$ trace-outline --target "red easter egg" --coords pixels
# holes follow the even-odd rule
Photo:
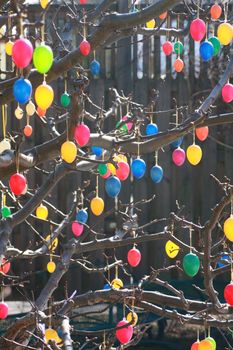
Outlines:
[[[21,38],[21,39],[16,40],[13,46],[12,53],[12,58],[16,66],[21,69],[27,67],[31,61],[33,53],[33,47],[31,43],[28,39]]]
[[[162,13],[159,15],[159,17],[162,21],[163,20],[167,18],[167,11]]]
[[[184,150],[179,147],[173,151],[172,156],[173,161],[175,165],[180,166],[182,166],[184,162],[186,157],[185,152]]]
[[[190,350],[198,350],[200,342],[201,341],[197,341],[193,343]]]
[[[90,43],[86,40],[84,39],[80,44],[80,51],[83,56],[88,56],[91,50],[91,48]]]
[[[233,85],[229,83],[227,83],[227,85],[226,83],[222,89],[222,97],[224,101],[224,102],[229,103],[233,101]]]
[[[184,63],[182,59],[178,58],[177,58],[174,63],[174,68],[176,72],[180,72],[182,71],[184,67]]]
[[[90,136],[90,130],[88,126],[84,124],[80,124],[76,126],[74,134],[74,137],[79,146],[83,147],[84,146],[89,142]]]
[[[118,163],[117,166],[116,172],[116,176],[122,181],[126,180],[128,177],[130,172],[130,168],[128,163],[122,161]]]
[[[167,56],[171,55],[173,50],[173,46],[171,42],[170,41],[166,41],[163,45],[162,48],[165,55]]]
[[[85,5],[87,0],[80,0],[80,5]]]
[[[211,18],[214,20],[216,20],[220,18],[222,13],[222,9],[220,5],[216,4],[212,5],[210,12],[211,16]]]
[[[9,184],[10,188],[12,192],[13,193],[17,196],[18,196],[24,193],[24,191],[27,185],[27,181],[25,177],[21,174],[19,173],[15,173],[10,177]]]
[[[7,274],[9,271],[11,266],[10,262],[6,262],[6,259],[3,258],[2,261],[2,265],[0,267],[0,273],[2,273]]]
[[[4,319],[7,318],[8,314],[8,305],[6,303],[2,302],[0,304],[0,319]]]
[[[31,126],[29,125],[27,125],[25,126],[23,131],[25,136],[30,137],[32,134],[33,130]]]
[[[46,114],[46,110],[44,110],[39,107],[37,107],[37,115],[40,117],[44,117]]]
[[[130,266],[134,267],[138,266],[141,260],[141,254],[139,250],[135,248],[133,248],[129,250],[127,255],[127,259]]]
[[[81,233],[82,235],[84,229],[84,225],[80,224],[78,221],[74,221],[72,224],[72,233],[73,233],[75,237],[77,237],[81,236]]]
[[[107,179],[111,174],[110,170],[108,169],[106,173],[107,174],[105,174],[101,176],[103,179]]]
[[[201,19],[197,18],[191,22],[190,31],[191,37],[192,35],[193,40],[198,42],[202,40],[205,37],[206,33],[206,26],[205,22]]]
[[[201,141],[205,141],[207,138],[209,133],[209,129],[208,126],[204,126],[206,127],[202,127],[196,128],[195,133],[196,133],[196,137]]]
[[[116,337],[121,344],[125,344],[129,342],[131,339],[133,335],[133,326],[131,325],[129,325],[123,328],[119,329],[116,330]],[[117,327],[122,327],[127,324],[128,324],[128,321],[125,319],[121,320],[123,321],[118,322]]]
[[[224,289],[224,296],[226,303],[230,305],[231,306],[233,306],[233,284],[232,282],[227,285],[226,286]]]

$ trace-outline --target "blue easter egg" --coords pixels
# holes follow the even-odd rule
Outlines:
[[[228,255],[223,255],[219,261],[218,260],[217,267],[218,267],[220,268],[226,266],[227,262],[229,263],[230,261],[230,256]]]
[[[13,86],[13,94],[15,99],[18,103],[23,104],[27,103],[31,97],[32,91],[32,87],[31,82],[27,79],[21,78],[17,80],[16,80]]]
[[[213,57],[214,53],[214,48],[213,44],[209,41],[204,41],[200,46],[200,54],[202,58],[204,61],[208,61]]]
[[[142,178],[144,176],[146,169],[146,164],[143,159],[138,158],[134,160],[133,161],[131,165],[131,170],[133,174],[134,177],[138,179]]]
[[[84,209],[82,209],[78,211],[76,215],[76,221],[77,221],[82,224],[86,224],[86,223],[88,219],[88,214],[86,210]]]
[[[97,60],[93,60],[90,65],[90,67],[91,73],[95,76],[99,75],[100,71],[100,64]]]
[[[121,188],[121,183],[119,179],[115,176],[111,176],[106,180],[105,185],[105,189],[108,195],[113,198],[117,196],[120,192]]]
[[[110,287],[109,283],[106,283],[105,285],[104,283],[103,290],[110,290],[111,289],[111,285]]]
[[[177,148],[180,147],[183,141],[183,137],[181,137],[171,143],[171,147],[173,148]]]
[[[155,123],[151,123],[147,125],[146,128],[146,135],[156,135],[158,132],[158,127]]]
[[[153,182],[157,183],[161,182],[161,181],[163,178],[163,170],[161,166],[157,165],[156,165],[152,167],[150,171],[150,175]]]
[[[92,146],[91,149],[91,150],[97,157],[101,157],[103,152],[103,149],[100,147],[96,146]]]

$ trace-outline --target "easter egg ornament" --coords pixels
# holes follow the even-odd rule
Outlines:
[[[77,211],[76,216],[76,221],[82,224],[86,224],[88,220],[88,213],[85,209],[81,209]]]
[[[184,63],[182,59],[178,58],[175,60],[175,61],[173,66],[176,72],[178,73],[182,72],[182,71],[184,67]]]
[[[230,44],[233,38],[233,27],[230,23],[224,22],[219,25],[217,31],[217,36],[221,44],[225,46]]]
[[[19,105],[18,105],[16,109],[15,110],[14,114],[17,119],[20,120],[23,118],[23,114],[24,114],[22,109],[21,109]]]
[[[184,271],[189,277],[193,277],[198,273],[200,266],[200,261],[197,255],[191,252],[187,254],[186,254],[183,259],[183,267]]]
[[[156,164],[157,165],[155,165],[151,168],[150,173],[151,178],[154,183],[160,183],[162,181],[163,177],[163,171],[162,167]]]
[[[81,224],[77,221],[74,221],[72,224],[72,232],[75,237],[78,237],[82,235],[84,228],[83,224]]]
[[[42,43],[42,44],[36,47],[33,53],[33,63],[38,72],[42,74],[46,74],[50,69],[52,67],[53,61],[53,52],[50,46],[46,45],[44,44],[46,43]]]
[[[37,206],[36,213],[36,217],[42,220],[46,220],[48,217],[48,208],[45,206],[41,204],[38,208]]]
[[[46,8],[49,2],[49,0],[40,0],[40,5],[44,10]]]
[[[154,29],[156,25],[156,23],[154,19],[151,20],[147,22],[146,23],[146,28],[150,29]]]
[[[103,152],[103,149],[100,147],[96,146],[92,146],[91,149],[92,153],[96,155],[97,157],[101,157]]]
[[[56,265],[52,260],[48,262],[47,266],[47,270],[49,273],[53,273],[56,269]]]
[[[176,148],[180,147],[183,141],[183,137],[182,137],[178,138],[178,139],[174,141],[170,144],[172,148]]]
[[[201,57],[203,60],[204,61],[208,61],[213,57],[214,53],[214,47],[212,43],[210,41],[206,40],[205,41],[201,43],[200,48],[200,53]]]
[[[104,209],[104,203],[103,199],[97,196],[92,199],[90,204],[92,213],[97,216],[100,216],[102,213]]]
[[[105,183],[105,189],[108,195],[113,198],[117,197],[120,192],[121,188],[121,183],[117,176],[112,176],[108,178]]]
[[[31,82],[27,79],[21,78],[17,80],[16,80],[13,86],[13,94],[16,101],[21,104],[25,104],[26,103],[30,100],[32,92],[32,87]]]
[[[27,67],[31,61],[33,53],[33,47],[31,43],[28,39],[21,38],[17,40],[14,43],[12,50],[12,58],[15,64],[18,68],[22,69]]]
[[[33,131],[32,127],[28,124],[24,127],[23,132],[26,137],[30,137],[32,135]]]
[[[184,48],[184,46],[182,42],[178,41],[176,41],[174,45],[174,49],[175,53],[179,56],[182,55]]]
[[[21,174],[19,173],[15,173],[10,177],[9,184],[11,190],[13,194],[15,194],[17,196],[22,195],[27,185],[27,181],[25,177]]]
[[[128,262],[130,266],[134,267],[138,266],[141,260],[141,252],[134,246],[133,248],[128,251],[127,258]]]
[[[185,151],[181,148],[179,147],[173,151],[172,155],[172,159],[175,165],[178,166],[182,166],[184,163],[186,158]]]
[[[73,163],[75,161],[77,154],[77,148],[74,142],[68,140],[64,142],[61,147],[61,156],[62,160],[63,160],[68,163]]]
[[[197,137],[199,141],[205,141],[207,138],[209,134],[209,130],[208,126],[203,126],[205,127],[200,127],[195,129],[195,131],[196,137]]]
[[[123,161],[121,161],[117,163],[116,175],[119,179],[121,181],[125,181],[128,177],[130,173],[130,168],[128,163]]]
[[[111,286],[116,289],[119,289],[123,287],[123,283],[121,279],[117,278],[114,278],[111,283]]]
[[[136,179],[140,179],[144,176],[146,169],[146,164],[143,159],[138,158],[133,160],[131,166],[131,170],[133,175]]]
[[[210,12],[211,18],[212,20],[216,20],[220,18],[222,14],[222,7],[220,5],[216,4],[215,4],[211,6]]]
[[[165,249],[166,253],[168,256],[168,257],[173,259],[174,258],[178,255],[180,249],[178,245],[177,245],[173,242],[170,240],[166,242]]]
[[[30,100],[26,106],[26,112],[28,116],[33,116],[35,114],[36,110],[36,108],[33,102]]]
[[[51,328],[49,328],[45,330],[45,341],[47,345],[51,339],[52,340],[55,341],[56,344],[58,344],[62,342],[62,340],[58,335],[57,331]]]
[[[12,56],[13,48],[14,43],[10,40],[5,44],[5,51],[8,56]]]
[[[7,318],[9,310],[8,305],[4,302],[0,302],[0,319],[3,319]]]
[[[88,126],[82,123],[82,124],[77,125],[75,129],[74,136],[74,137],[76,141],[79,146],[83,147],[89,142],[90,136],[90,130]]]
[[[207,335],[209,336],[204,339],[210,342],[212,346],[212,350],[216,350],[216,342],[214,338],[213,338],[209,335]]]
[[[230,283],[225,286],[224,291],[224,298],[227,304],[231,306],[233,306],[233,281],[230,282]]]
[[[138,315],[134,312],[132,311],[128,313],[126,319],[129,324],[130,322],[133,327],[136,326],[137,322],[138,324]]]
[[[232,243],[233,241],[233,214],[231,214],[229,218],[226,220],[225,220],[223,228],[224,233],[227,239],[231,241]]]
[[[6,261],[7,260],[3,258],[2,261],[2,263],[0,267],[0,273],[7,274],[9,272],[11,265],[11,263]]]
[[[224,102],[229,103],[233,101],[233,85],[228,82],[228,83],[225,84],[222,89],[222,97],[224,101]]]
[[[61,95],[60,100],[60,102],[63,107],[66,108],[70,105],[71,100],[70,95],[66,92],[65,92]]]
[[[80,44],[80,51],[83,56],[88,56],[91,50],[91,46],[89,42],[85,39],[84,38]]]
[[[173,46],[171,42],[170,41],[166,41],[162,46],[162,49],[164,53],[166,56],[170,56],[171,55],[173,50]]]
[[[98,170],[100,175],[103,176],[108,172],[108,168],[107,164],[99,164],[98,166]]]
[[[161,20],[165,20],[167,18],[168,12],[166,11],[164,12],[159,15],[159,19]]]
[[[10,140],[9,140],[5,138],[1,141],[0,142],[0,153],[5,152],[3,151],[9,150],[11,149],[11,145]]]
[[[52,105],[54,97],[54,92],[51,86],[49,85],[44,81],[43,83],[36,88],[35,93],[35,99],[36,103],[42,110],[46,110]]]
[[[199,164],[202,158],[202,152],[201,147],[195,144],[191,144],[187,149],[186,154],[188,160],[190,164],[195,166]]]
[[[146,135],[149,136],[156,135],[158,132],[158,128],[157,124],[150,122],[152,123],[147,124],[146,129]]]
[[[193,343],[190,349],[191,350],[199,350],[199,345],[200,343],[199,338],[197,341]]]
[[[211,342],[206,338],[202,340],[201,340],[199,344],[198,350],[213,350],[213,347]]]
[[[38,106],[36,112],[39,117],[41,117],[41,118],[46,116],[46,110],[44,110],[39,107]]]
[[[131,339],[133,335],[133,327],[132,325],[124,326],[128,324],[128,321],[125,319],[121,320],[123,321],[118,322],[117,326],[116,326],[117,328],[125,326],[124,328],[117,329],[116,332],[116,337],[121,344],[127,344]]]
[[[7,218],[7,217],[11,216],[11,209],[9,207],[5,206],[4,205],[1,209],[1,214],[3,218]]]
[[[202,40],[205,37],[206,33],[206,25],[204,21],[202,19],[198,18],[192,21],[190,27],[190,33],[193,40],[198,42]]]
[[[211,42],[212,46],[213,44],[214,51],[213,56],[217,56],[221,49],[221,44],[219,40],[216,36],[213,36],[207,39],[209,40],[207,41]]]
[[[90,63],[90,70],[93,76],[98,76],[100,72],[100,62],[95,59]]]

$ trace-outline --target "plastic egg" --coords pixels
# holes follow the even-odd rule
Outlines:
[[[110,177],[111,175],[111,171],[110,173],[109,168],[106,173],[106,174],[100,176],[104,179],[106,179]]]
[[[216,343],[215,339],[209,336],[205,338],[206,340],[210,342],[212,346],[212,350],[216,350]]]
[[[136,179],[140,179],[144,176],[146,169],[146,164],[143,159],[138,158],[136,159],[134,159],[131,165],[131,170],[133,175]]]
[[[73,163],[75,161],[77,154],[77,149],[76,145],[72,142],[71,141],[67,141],[63,143],[61,147],[61,157],[65,162],[69,163]]]
[[[212,43],[214,50],[213,56],[219,55],[218,54],[221,48],[221,44],[219,40],[216,36],[211,36],[213,37],[208,38],[208,41]]]
[[[116,176],[120,179],[118,180],[125,181],[127,179],[130,173],[130,169],[129,164],[123,161],[119,161],[121,162],[118,162],[116,172]]]
[[[117,278],[116,278],[112,280],[111,285],[113,288],[118,289],[122,288],[123,287],[123,283],[121,279]]]
[[[82,123],[82,124],[77,125],[75,129],[74,136],[75,139],[79,146],[83,147],[84,146],[89,142],[90,136],[90,130],[88,126]]]
[[[79,0],[80,4],[81,5],[85,5],[87,1],[88,0]]]
[[[224,298],[227,304],[230,304],[228,305],[233,306],[233,282],[229,283],[229,284],[225,286],[224,291]]]
[[[105,183],[105,189],[108,195],[113,198],[117,197],[120,192],[121,188],[121,183],[119,179],[115,176],[112,176],[108,178]]]
[[[97,157],[101,157],[103,152],[103,149],[100,147],[96,146],[92,146],[91,149],[92,153],[94,153]]]
[[[10,40],[5,44],[5,51],[8,56],[12,56],[13,47],[14,43]]]
[[[206,126],[202,127],[196,128],[195,133],[197,138],[201,141],[205,141],[207,138],[209,134],[209,130],[208,126]]]
[[[184,63],[182,59],[178,58],[175,60],[173,67],[174,66],[175,71],[179,73],[183,70],[184,66]]]
[[[111,163],[107,163],[108,170],[109,170],[112,175],[116,175],[116,167]]]
[[[101,176],[105,175],[108,171],[108,167],[107,164],[99,164],[98,167],[98,171]]]
[[[47,82],[42,82],[44,83],[40,85],[36,88],[35,93],[35,100],[37,104],[42,110],[46,110],[52,105],[54,97],[54,92],[51,86],[47,84],[45,83]]]
[[[230,44],[232,40],[233,36],[233,26],[229,23],[223,22],[225,23],[221,23],[218,27],[217,32],[218,39],[219,39],[221,44],[225,46]]]
[[[91,46],[89,42],[88,41],[84,39],[80,44],[80,51],[83,56],[88,56],[91,50]]]
[[[28,39],[20,38],[14,42],[12,50],[12,58],[15,64],[18,68],[22,69],[27,67],[31,61],[33,53],[33,47],[31,43]]]
[[[65,108],[67,108],[70,104],[71,100],[70,95],[66,92],[64,92],[61,96],[60,101],[61,105]]]
[[[200,342],[199,340],[195,342],[192,344],[192,345],[190,350],[199,350],[199,346]]]
[[[1,209],[1,214],[3,218],[7,218],[7,217],[11,216],[11,209],[9,207],[5,206],[4,205]]]
[[[184,164],[186,156],[185,153],[185,151],[179,147],[173,151],[172,156],[173,161],[175,165],[180,166],[182,166]]]
[[[200,341],[198,350],[213,350],[213,347],[211,342],[206,338],[206,339],[204,339]]]
[[[25,126],[23,130],[23,132],[26,137],[30,137],[31,136],[33,132],[33,129],[29,124]]]
[[[100,72],[100,62],[94,59],[91,63],[90,66],[90,70],[93,75],[94,76],[98,76]]]
[[[154,183],[160,183],[162,181],[163,177],[163,170],[161,166],[157,165],[156,165],[151,168],[150,173],[151,178]]]
[[[155,20],[153,19],[147,22],[146,23],[146,28],[151,29],[155,28],[156,24]]]
[[[54,340],[56,344],[58,344],[62,342],[62,339],[59,337],[57,332],[55,332],[57,331],[51,328],[49,328],[45,330],[45,340],[48,345],[48,343],[50,340]]]
[[[23,117],[23,110],[18,106],[15,110],[14,115],[15,113],[15,117],[19,120],[21,120]]]
[[[82,224],[86,224],[88,220],[88,212],[84,209],[80,209],[76,214],[76,221]]]
[[[170,240],[169,239],[166,243],[165,248],[166,253],[168,256],[168,257],[173,259],[174,258],[178,255],[180,249],[178,245],[177,245],[173,242]]]
[[[50,69],[53,63],[53,52],[50,46],[46,45],[43,42],[42,44],[36,47],[33,54],[33,63],[38,72],[42,74],[46,74]]]
[[[109,283],[106,283],[105,285],[104,283],[103,290],[110,290],[111,289],[111,285],[110,287]]]
[[[48,208],[45,206],[41,204],[38,208],[37,206],[36,213],[36,217],[42,220],[46,220],[48,217]]]
[[[192,253],[189,253],[185,255],[183,259],[183,268],[185,272],[189,277],[193,277],[198,273],[200,266],[200,261],[197,255]]]
[[[214,53],[214,47],[210,41],[206,40],[205,41],[201,43],[200,48],[200,53],[201,57],[204,61],[208,61],[213,57]]]
[[[177,55],[181,55],[183,52],[184,46],[182,42],[178,41],[176,41],[174,45],[174,50]]]
[[[10,140],[6,139],[2,139],[4,140],[0,141],[0,153],[5,152],[3,151],[9,150],[11,149],[11,145]]]
[[[133,327],[136,326],[137,322],[138,324],[138,315],[134,312],[129,312],[127,315],[126,319],[129,324],[130,322]]]
[[[95,197],[94,197],[91,201],[90,205],[92,213],[97,216],[101,215],[104,209],[104,203],[103,199],[97,196]]]
[[[210,10],[211,18],[212,20],[216,20],[220,18],[222,14],[222,7],[220,5],[216,4],[215,4],[213,5],[212,5]]]
[[[167,18],[168,12],[166,11],[162,13],[159,15],[159,17],[161,20],[165,20]]]
[[[186,152],[187,158],[190,164],[191,164],[195,166],[199,164],[202,158],[202,151],[200,147],[201,146],[195,145],[197,144],[193,144],[188,147]]]
[[[39,107],[37,107],[37,111],[36,111],[38,116],[41,117],[45,117],[46,115],[47,110],[44,110]]]
[[[171,42],[170,41],[166,41],[162,46],[162,49],[165,55],[168,56],[172,54],[173,50],[173,46]]]
[[[11,263],[10,262],[6,262],[6,259],[3,258],[2,261],[2,263],[0,267],[0,273],[7,274],[9,272],[11,265]]]
[[[148,125],[147,123],[146,130],[146,135],[150,136],[151,135],[156,135],[158,132],[158,128],[157,124],[153,123],[149,123]]]
[[[27,181],[25,177],[21,174],[19,173],[15,173],[10,177],[9,184],[10,188],[12,192],[13,193],[17,196],[22,195],[27,185]]]
[[[130,266],[134,267],[138,266],[141,260],[141,253],[138,249],[134,248],[133,248],[129,250],[127,255],[127,259]]]
[[[7,318],[9,310],[8,306],[5,302],[1,302],[0,305],[0,319],[3,319]]]
[[[206,33],[206,25],[204,21],[202,19],[198,18],[196,19],[194,19],[191,23],[190,29],[190,33],[193,39],[193,40],[198,42],[202,40],[205,37]]]
[[[116,330],[116,337],[121,344],[125,344],[129,342],[131,339],[133,335],[133,329],[132,325],[128,325],[128,326]],[[124,319],[118,323],[116,327],[118,328],[128,324],[128,321]]]
[[[53,261],[49,261],[51,262],[48,262],[47,266],[47,270],[49,273],[53,273],[56,269],[56,265]]]
[[[224,102],[229,103],[233,101],[233,85],[229,83],[227,83],[227,85],[226,83],[222,89],[222,97],[224,101]]]
[[[33,116],[36,111],[36,108],[33,102],[31,101],[30,100],[26,106],[26,111],[27,115],[32,116]]]
[[[49,250],[52,251],[53,251],[57,248],[58,244],[58,238],[54,238],[52,242],[51,237],[51,235],[49,235],[44,239],[48,242],[51,243],[48,247]]]
[[[45,9],[47,6],[49,2],[49,0],[40,0],[40,4],[43,9]]]
[[[16,80],[13,86],[13,94],[16,101],[21,104],[25,104],[26,103],[30,100],[32,92],[32,87],[31,82],[27,79],[21,78],[17,80]]]
[[[78,222],[76,221],[75,220],[72,224],[72,232],[76,238],[77,237],[78,237],[82,235],[84,228],[84,226]]]
[[[226,220],[225,220],[223,228],[224,233],[227,239],[231,241],[232,243],[233,241],[233,215],[232,215]]]

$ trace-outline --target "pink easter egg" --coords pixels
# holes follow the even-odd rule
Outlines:
[[[222,89],[222,97],[224,101],[224,102],[229,103],[233,101],[233,85],[229,83],[227,83],[227,85],[226,83]]]
[[[129,122],[127,123],[128,131],[131,131],[133,127],[134,124],[131,122]],[[126,115],[121,119],[124,121],[128,121],[128,119],[129,119],[127,115]]]
[[[74,134],[74,137],[78,145],[82,147],[86,145],[89,141],[90,137],[90,130],[88,126],[84,124],[80,124],[76,126]]]
[[[31,61],[33,53],[33,47],[31,43],[28,39],[21,38],[21,39],[16,40],[13,46],[12,53],[12,58],[16,66],[21,69],[27,67]]]
[[[185,152],[184,150],[179,147],[173,151],[172,156],[173,161],[175,165],[180,166],[182,166],[184,162],[186,157]]]
[[[104,179],[107,179],[111,174],[110,170],[108,169],[106,173],[106,174],[100,176]]]
[[[133,335],[133,326],[131,325],[129,325],[125,327],[120,329],[116,330],[116,337],[121,344],[125,344],[129,342],[131,339]],[[123,321],[118,322],[117,327],[122,327],[127,324],[128,324],[128,321],[125,319],[121,320]]]
[[[193,39],[193,40],[198,42],[202,40],[205,37],[206,33],[206,25],[204,21],[202,19],[198,18],[192,21],[190,27],[190,33]]]
[[[9,310],[8,306],[5,302],[1,302],[0,305],[0,319],[4,319],[7,318],[8,314],[8,310]]]
[[[76,221],[75,220],[72,224],[72,232],[76,238],[77,237],[78,237],[82,235],[84,229],[84,225],[83,225]]]

